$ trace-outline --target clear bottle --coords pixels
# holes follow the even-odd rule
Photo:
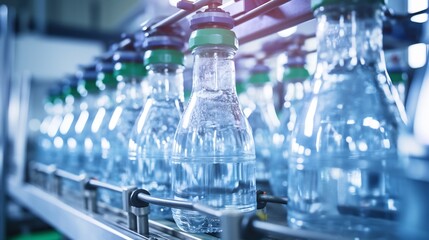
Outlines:
[[[53,140],[54,140],[52,132],[57,132],[60,126],[63,114],[64,104],[62,90],[64,83],[60,83],[49,89],[48,97],[44,105],[44,109],[46,114],[41,123],[36,138],[36,150],[35,154],[34,161],[45,164],[55,164],[54,153],[54,147]]]
[[[287,196],[288,176],[288,162],[290,151],[291,135],[297,121],[305,100],[305,96],[309,96],[309,86],[308,81],[309,74],[305,66],[305,59],[300,56],[297,59],[290,55],[288,57],[288,61],[284,66],[284,71],[282,80],[284,87],[284,99],[283,108],[281,111],[280,125],[273,137],[272,163],[270,169],[271,173],[270,184],[275,195],[284,197]]]
[[[63,91],[65,96],[64,116],[60,125],[59,130],[54,137],[54,145],[55,149],[54,158],[58,168],[63,170],[70,171],[71,164],[69,163],[69,159],[72,154],[74,154],[77,143],[76,144],[74,129],[78,118],[80,114],[80,108],[82,97],[78,91],[79,79],[74,76],[69,79],[69,83]]]
[[[424,240],[429,239],[429,229],[426,224],[429,220],[429,208],[427,202],[428,197],[429,181],[429,130],[428,126],[429,120],[429,110],[428,106],[429,98],[429,61],[426,65],[416,71],[410,85],[407,97],[406,106],[408,116],[410,121],[406,128],[402,131],[398,140],[401,156],[401,163],[403,164],[404,182],[404,189],[400,220],[399,229],[395,229],[398,233],[398,239],[405,240],[409,239],[418,240]],[[429,39],[429,22],[423,23],[423,33],[421,41],[427,43]]]
[[[192,94],[188,105],[180,121],[174,138],[172,154],[172,188],[175,199],[198,202],[219,210],[233,209],[244,212],[254,211],[256,207],[255,164],[255,154],[253,138],[250,126],[240,108],[235,87],[234,64],[233,58],[238,46],[234,32],[230,31],[233,22],[229,14],[220,11],[212,12],[210,8],[205,12],[195,14],[191,22],[191,28],[195,29],[190,37],[189,46],[194,56]],[[174,220],[180,229],[190,232],[217,232],[221,231],[219,218],[204,215],[198,212],[178,209],[172,209]],[[229,29],[215,27],[221,25],[225,26]],[[213,14],[217,18],[210,18]],[[220,21],[215,23],[209,20]]]
[[[96,85],[100,92],[96,102],[97,110],[93,122],[90,123],[91,136],[94,146],[92,151],[88,151],[87,154],[89,159],[93,158],[92,163],[87,165],[87,172],[93,174],[90,176],[102,179],[107,169],[108,161],[103,154],[103,144],[105,144],[109,129],[109,122],[113,114],[113,112],[116,106],[116,90],[118,83],[113,73],[114,68],[113,59],[113,52],[109,51],[97,61],[96,67],[97,75]]]
[[[318,22],[317,38],[318,42],[318,59],[316,71],[312,78],[313,93],[306,103],[292,134],[291,153],[289,157],[288,216],[288,224],[295,228],[309,229],[359,239],[392,238],[392,232],[385,229],[395,229],[395,219],[399,204],[398,199],[401,194],[399,183],[393,171],[398,167],[397,150],[398,129],[403,123],[397,120],[403,113],[397,106],[401,103],[392,94],[389,80],[382,57],[382,12],[383,0],[347,1],[327,1],[313,1],[312,5]]]
[[[79,79],[76,75],[69,79],[69,84],[64,90],[65,99],[64,116],[60,125],[59,130],[54,137],[54,158],[58,168],[74,174],[80,174],[83,164],[79,155],[81,148],[77,143],[77,138],[75,130],[81,111],[81,105],[83,102],[82,96],[78,90],[79,86]],[[78,199],[82,197],[79,183],[64,180],[62,183],[61,192],[66,200]]]
[[[138,186],[149,191],[153,197],[172,198],[171,183],[171,154],[173,138],[178,124],[183,111],[183,103],[184,99],[183,92],[183,68],[184,55],[180,50],[174,49],[161,49],[157,47],[145,52],[145,64],[148,71],[148,75],[147,79],[152,86],[152,92],[147,101],[142,112],[136,122],[134,128],[138,133],[137,143],[138,179]],[[154,205],[151,205],[151,211],[150,216],[156,218],[171,218],[171,208]],[[146,41],[151,41],[149,37]]]
[[[256,108],[253,106],[255,105],[251,99],[249,97],[247,93],[247,84],[245,80],[242,80],[236,79],[236,90],[240,105],[241,108],[246,118],[252,113],[252,109]]]
[[[247,94],[252,101],[250,114],[247,117],[249,123],[252,128],[255,145],[256,157],[256,177],[258,188],[261,188],[266,191],[271,191],[269,187],[270,171],[270,162],[272,158],[272,140],[275,130],[279,127],[280,123],[276,114],[273,99],[273,89],[269,75],[270,68],[258,62],[252,70],[248,83]]]
[[[91,177],[100,178],[100,154],[101,156],[100,140],[98,134],[100,123],[103,119],[105,115],[105,112],[103,107],[104,103],[103,95],[101,90],[97,85],[97,78],[96,63],[82,67],[81,78],[78,89],[82,97],[82,101],[80,107],[81,111],[76,123],[75,128],[77,147],[77,155],[79,163],[79,173],[84,173]]]
[[[134,124],[144,105],[146,97],[143,83],[147,73],[143,65],[143,59],[140,53],[135,49],[133,38],[125,38],[120,44],[119,49],[112,55],[115,62],[114,69],[114,74],[118,82],[116,96],[116,106],[108,123],[108,130],[105,136],[102,140],[102,161],[107,163],[107,168],[102,176],[103,181],[120,186],[135,185],[135,179],[131,178],[136,174],[130,172],[132,168],[128,159],[128,146]],[[117,207],[121,207],[121,196],[112,192],[101,196],[103,201]]]

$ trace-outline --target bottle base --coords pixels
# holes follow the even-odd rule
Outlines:
[[[180,229],[186,232],[193,233],[212,233],[221,232],[220,219],[216,217],[211,217],[195,211],[182,210],[178,209],[172,209],[173,217],[176,224]]]

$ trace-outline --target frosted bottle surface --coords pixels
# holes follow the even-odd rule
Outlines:
[[[382,58],[381,12],[377,4],[359,3],[347,5],[334,1],[333,5],[316,9],[316,15],[319,22],[317,36],[319,42],[317,68],[313,78],[313,93],[305,105],[293,132],[289,162],[288,213],[288,223],[293,227],[332,233],[358,239],[391,239],[393,232],[385,229],[394,229],[401,195],[400,183],[395,174],[398,170],[397,145],[398,127],[403,123],[397,120],[400,115],[400,101],[393,96],[389,88],[390,81],[385,74]]]
[[[237,209],[247,213],[256,209],[255,166],[254,144],[250,127],[240,108],[235,88],[233,57],[234,51],[233,47],[217,46],[202,46],[194,49],[193,91],[187,108],[180,122],[174,138],[172,157],[172,186],[175,199],[199,202],[217,209]],[[182,230],[193,232],[221,232],[219,219],[192,211],[173,209],[173,216],[176,223]]]

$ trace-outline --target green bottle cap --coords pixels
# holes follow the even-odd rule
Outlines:
[[[396,85],[397,84],[406,82],[405,81],[404,74],[401,72],[389,72],[389,75],[391,79],[392,83]]]
[[[187,101],[189,99],[192,92],[191,90],[184,90],[184,97]]]
[[[198,46],[211,45],[221,45],[233,47],[236,51],[238,48],[238,41],[234,32],[230,30],[221,28],[206,28],[202,29],[198,29],[192,32],[189,41],[189,48],[192,50]]]
[[[353,5],[357,5],[376,4],[381,4],[385,5],[386,4],[386,0],[312,0],[311,2],[311,6],[313,10],[314,10],[320,7],[330,5],[348,5],[346,4]]]
[[[236,89],[237,95],[238,95],[245,92],[246,90],[246,86],[245,82],[236,82]]]
[[[254,84],[262,84],[270,82],[269,73],[270,72],[260,72],[258,73],[252,73],[249,80],[249,83]]]
[[[119,76],[130,77],[136,76],[139,77],[143,77],[147,75],[147,71],[143,65],[143,63],[133,62],[119,62],[115,64],[114,75],[115,77]]]
[[[70,86],[64,89],[64,100],[67,96],[71,96],[75,98],[80,98],[81,96],[81,95],[78,90],[78,86],[76,85],[72,85],[74,86]]]
[[[84,79],[81,84],[82,84],[81,86],[89,93],[95,93],[99,91],[100,91],[96,83],[96,79]]]
[[[145,63],[144,65],[146,66],[150,64],[156,64],[160,63],[169,64],[173,64],[184,65],[184,54],[180,51],[172,49],[153,49],[155,50],[150,50],[146,51],[144,55]]]
[[[118,84],[118,82],[116,78],[113,73],[109,72],[99,72],[97,78],[97,86],[103,85],[104,86],[111,89],[116,88]]]
[[[309,72],[303,67],[288,67],[284,69],[283,78],[283,82],[292,81],[297,79],[301,80],[305,79],[309,77]]]

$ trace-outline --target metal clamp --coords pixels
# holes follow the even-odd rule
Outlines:
[[[137,189],[131,193],[129,203],[131,207],[131,212],[136,216],[137,222],[137,232],[140,234],[144,235],[148,235],[149,233],[149,216],[150,210],[149,203],[145,201],[140,200],[139,198],[139,194],[147,195],[151,194],[147,191],[143,189]]]

